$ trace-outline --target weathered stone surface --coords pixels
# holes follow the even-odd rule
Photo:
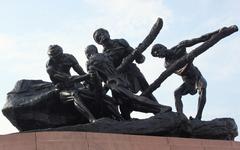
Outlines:
[[[38,80],[20,80],[12,91],[8,93],[7,101],[2,111],[5,116],[11,121],[11,123],[21,131],[37,130],[38,131],[81,131],[94,132],[119,133],[141,135],[169,136],[214,139],[232,140],[238,135],[237,126],[234,120],[230,118],[222,118],[209,121],[189,120],[183,115],[173,112],[162,113],[146,119],[127,121],[118,121],[106,118],[99,119],[94,123],[85,123],[87,122],[74,107],[72,103],[65,104],[61,103],[58,94],[54,89],[51,83]]]

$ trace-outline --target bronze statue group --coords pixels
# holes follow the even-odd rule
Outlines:
[[[172,111],[172,107],[159,104],[157,100],[152,93],[167,77],[174,73],[182,77],[183,83],[174,92],[175,106],[178,113],[183,114],[183,109],[182,96],[189,94],[193,95],[199,93],[197,115],[193,119],[201,120],[204,107],[206,100],[206,91],[207,83],[198,68],[193,65],[194,58],[201,54],[223,38],[238,30],[236,26],[229,26],[190,40],[186,40],[169,49],[161,44],[155,44],[152,48],[151,53],[153,57],[165,58],[165,70],[156,81],[150,85],[136,64],[144,63],[145,57],[139,47],[149,47],[143,42],[136,49],[132,48],[125,39],[111,39],[108,31],[102,28],[98,29],[93,33],[93,37],[96,43],[102,46],[102,50],[100,53],[95,45],[90,45],[86,47],[85,52],[86,58],[88,59],[86,63],[87,73],[81,67],[74,56],[70,54],[64,53],[62,47],[58,45],[50,45],[48,49],[49,59],[46,66],[47,72],[58,93],[62,103],[74,103],[76,109],[90,122],[95,122],[95,120],[104,117],[108,117],[117,120],[132,120],[130,115],[132,111],[137,111],[156,114]],[[188,54],[186,48],[199,43],[204,43]],[[71,67],[78,75],[72,76],[70,72]],[[135,95],[141,90],[142,95]],[[110,90],[112,95],[106,94]],[[155,36],[150,43],[155,39]]]

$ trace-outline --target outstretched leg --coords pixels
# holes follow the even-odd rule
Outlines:
[[[115,99],[118,99],[120,106],[121,114],[124,118],[125,119],[129,120],[130,118],[130,112],[133,111],[138,111],[142,112],[151,113],[168,112],[172,110],[172,108],[171,107],[158,104],[157,102],[153,101],[146,97],[142,96],[135,95],[130,91],[124,87],[116,87],[115,85],[115,89],[110,89],[112,90],[112,94]]]
[[[202,116],[203,109],[205,105],[206,101],[206,88],[202,88],[199,92],[198,107],[198,109],[197,114],[195,118],[199,120],[201,120]]]
[[[121,116],[126,120],[131,120],[131,116],[130,115],[133,110],[132,107],[132,103],[129,101],[128,96],[127,98],[124,91],[122,94],[120,92],[113,90],[112,89],[112,94],[113,98],[117,101],[119,106],[121,107],[119,107],[121,114]],[[119,89],[121,89],[120,87]],[[128,92],[130,92],[129,90]]]
[[[174,91],[175,105],[177,112],[183,114],[183,104],[181,99],[184,94],[185,96],[188,92],[187,91],[187,87],[186,83],[183,83],[181,86]]]
[[[198,109],[197,114],[195,118],[199,120],[201,120],[202,116],[202,114],[206,101],[206,93],[207,83],[206,81],[202,76],[198,82],[199,97],[198,100]]]
[[[88,119],[90,123],[96,122],[95,121],[96,119],[95,118],[89,110],[83,103],[77,94],[77,92],[74,92],[72,96],[73,96],[74,102],[74,104],[77,109],[82,115]]]

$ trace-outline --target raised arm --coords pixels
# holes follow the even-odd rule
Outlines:
[[[137,56],[136,57],[135,61],[139,64],[143,63],[145,60],[145,56],[139,52],[137,50],[137,52],[131,47],[127,48],[129,49],[130,52],[131,50],[131,54],[134,55],[134,51],[135,52]]]
[[[128,42],[124,39],[119,39],[119,43],[124,47],[128,49],[127,50],[128,54],[133,54],[134,50],[135,49],[131,47]],[[139,53],[135,54],[137,55],[135,61],[140,64],[144,62],[145,60],[145,56],[143,54]]]
[[[196,44],[207,41],[208,40],[214,35],[218,33],[219,33],[219,32],[221,29],[217,30],[216,31],[205,34],[197,38],[195,38],[188,40],[181,41],[178,45],[176,45],[177,48],[190,47]]]

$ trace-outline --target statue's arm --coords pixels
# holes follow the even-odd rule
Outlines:
[[[181,41],[177,46],[179,48],[186,47],[190,47],[199,43],[204,42],[208,40],[214,35],[218,33],[220,33],[218,32],[222,29],[218,30],[216,30],[216,31],[205,34],[197,38],[195,38],[188,40]]]
[[[127,53],[129,54],[133,54],[134,50],[135,52],[134,48],[131,47],[128,42],[124,39],[119,39],[119,43],[123,46],[127,48]],[[145,60],[145,56],[143,54],[139,53],[138,52],[135,60],[135,61],[140,64],[144,62]]]
[[[133,55],[134,52],[138,54],[137,55],[135,61],[139,64],[143,63],[145,60],[145,56],[137,51],[136,51],[131,47],[128,48],[132,55]]]
[[[78,63],[73,66],[73,70],[79,74],[80,75],[85,75],[86,74],[80,65]]]
[[[86,74],[82,68],[79,64],[77,60],[73,55],[69,55],[72,63],[72,67],[74,71],[80,75],[85,75]]]

